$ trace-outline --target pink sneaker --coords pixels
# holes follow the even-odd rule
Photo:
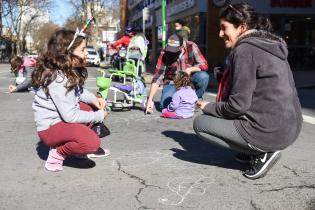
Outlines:
[[[59,171],[63,170],[63,165],[64,157],[63,157],[58,153],[56,149],[52,148],[51,148],[49,152],[49,154],[45,164],[45,168],[49,171]]]

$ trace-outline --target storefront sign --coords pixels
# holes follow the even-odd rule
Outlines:
[[[301,8],[305,8],[312,7],[312,0],[270,0],[270,3],[271,7],[286,7]]]
[[[188,0],[184,1],[172,7],[167,9],[167,16],[171,16],[177,14],[190,8],[195,6],[195,0]]]

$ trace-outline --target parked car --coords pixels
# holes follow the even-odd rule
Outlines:
[[[38,54],[34,53],[29,53],[24,56],[26,57],[36,59],[38,58]]]
[[[98,52],[92,47],[87,47],[87,53],[88,51],[87,59],[87,63],[88,65],[92,65],[99,66],[100,64],[100,58]]]

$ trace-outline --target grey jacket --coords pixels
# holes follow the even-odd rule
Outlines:
[[[48,97],[41,88],[35,94],[33,104],[35,122],[36,122],[37,131],[42,131],[47,129],[51,126],[61,121],[69,123],[97,123],[103,121],[104,117],[101,111],[89,112],[80,110],[79,103],[80,101],[85,103],[90,104],[96,101],[96,96],[84,88],[83,91],[79,96],[75,94],[75,90],[68,92],[65,87],[67,80],[65,76],[60,72],[59,72],[56,78],[48,87],[49,93]]]
[[[272,151],[284,149],[296,140],[300,132],[302,124],[302,117],[301,108],[290,67],[287,60],[288,52],[286,44],[281,38],[269,33],[260,31],[256,31],[241,37],[236,44],[230,55],[230,73],[231,75],[229,96],[225,101],[216,103],[211,103],[206,106],[203,111],[207,114],[222,118],[234,119],[234,124],[240,135],[250,144],[266,151]]]
[[[16,86],[16,90],[13,92],[16,92],[28,90],[29,87],[31,87],[32,81],[32,74],[34,67],[25,67],[25,71],[23,73],[23,77],[25,77],[25,80],[20,84]]]

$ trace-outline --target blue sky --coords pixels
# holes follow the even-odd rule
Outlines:
[[[50,16],[51,21],[60,25],[62,25],[68,17],[72,15],[73,11],[71,6],[68,2],[67,0],[56,0],[55,3],[55,8],[51,11]]]

